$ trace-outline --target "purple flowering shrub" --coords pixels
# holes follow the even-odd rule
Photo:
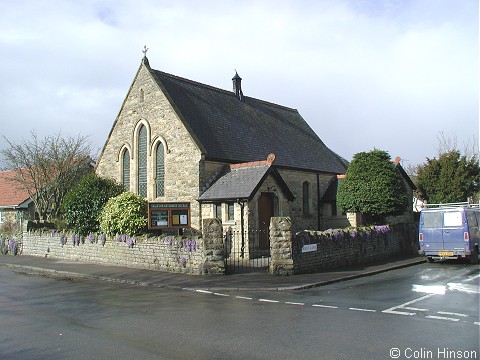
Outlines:
[[[136,243],[136,241],[135,237],[131,237],[126,240],[126,244],[127,244],[129,248],[133,248]]]
[[[360,240],[363,242],[373,239],[384,239],[385,243],[388,241],[388,236],[392,231],[389,225],[384,225],[380,226],[374,226],[340,229],[330,229],[318,232],[309,232],[307,231],[303,232],[299,238],[300,249],[305,245],[319,243],[326,240],[336,242],[354,240]]]
[[[128,235],[124,234],[122,234],[118,236],[117,239],[118,242],[126,242],[128,238]]]
[[[73,234],[72,237],[73,246],[78,246],[81,244],[79,243],[83,243],[81,236],[78,234]]]
[[[10,238],[8,246],[9,250],[12,255],[17,255],[18,249],[18,244],[16,240]]]
[[[90,233],[87,238],[88,238],[88,239],[91,244],[95,243],[96,240],[94,235]]]

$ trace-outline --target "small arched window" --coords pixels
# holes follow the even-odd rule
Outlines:
[[[165,178],[164,165],[164,147],[163,145],[160,141],[156,149],[156,197],[159,197],[164,196],[164,182]]]
[[[147,128],[142,124],[139,131],[138,140],[138,195],[145,198],[147,197]]]
[[[302,185],[302,189],[303,209],[303,214],[305,215],[310,214],[310,185],[308,182],[304,182]]]
[[[123,153],[122,160],[122,183],[124,187],[125,190],[128,191],[130,187],[130,155],[128,149],[125,149]]]
[[[140,89],[139,94],[139,102],[142,103],[144,102],[145,98],[144,90],[142,89]]]

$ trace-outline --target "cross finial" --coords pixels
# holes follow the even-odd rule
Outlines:
[[[144,45],[144,49],[142,51],[144,55],[145,58],[146,56],[146,54],[149,49],[149,48],[146,47],[146,45]]]

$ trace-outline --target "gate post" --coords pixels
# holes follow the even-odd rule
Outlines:
[[[222,225],[219,219],[203,219],[203,227],[204,255],[203,274],[224,274],[225,272],[224,250]]]
[[[292,248],[291,217],[272,217],[270,221],[270,249],[271,259],[269,268],[269,272],[276,275],[294,275],[294,268]]]

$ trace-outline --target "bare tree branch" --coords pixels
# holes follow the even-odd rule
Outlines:
[[[91,171],[91,145],[86,136],[64,137],[59,133],[48,136],[42,140],[39,140],[36,133],[32,131],[30,140],[25,140],[19,144],[15,144],[4,137],[9,146],[1,151],[9,168],[14,170],[15,176],[12,180],[18,187],[26,190],[30,198],[34,203],[40,219],[45,220],[51,217],[57,218],[59,214],[60,204],[68,190],[87,173]]]

